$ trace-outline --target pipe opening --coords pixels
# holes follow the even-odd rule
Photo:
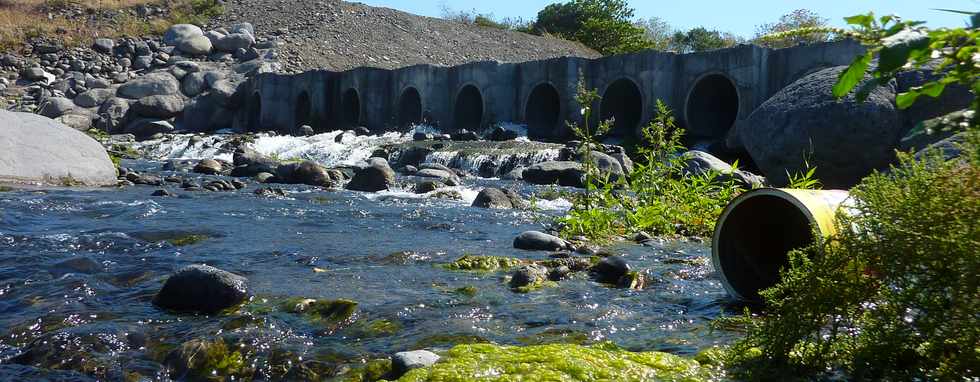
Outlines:
[[[601,122],[614,118],[615,122],[607,135],[618,137],[631,137],[636,135],[636,131],[643,114],[642,94],[637,85],[631,80],[624,78],[616,81],[608,87],[603,96],[600,106]]]
[[[398,126],[402,128],[407,128],[422,122],[422,114],[423,114],[421,98],[417,89],[410,87],[405,90],[402,94],[399,101]]]
[[[351,88],[344,93],[342,97],[341,112],[342,110],[341,121],[341,129],[348,129],[358,127],[360,120],[360,112],[361,108],[359,96],[355,89]]]
[[[720,272],[728,288],[744,299],[757,301],[761,299],[758,292],[774,285],[780,281],[780,270],[788,265],[788,252],[810,245],[813,241],[813,233],[808,215],[798,206],[785,198],[770,194],[755,194],[730,207],[730,212],[719,221],[719,230],[714,244]]]
[[[295,106],[295,111],[294,118],[295,124],[294,128],[298,129],[300,126],[307,125],[312,127],[311,102],[308,93],[304,91],[298,97]]]
[[[252,96],[249,103],[249,109],[246,122],[246,129],[250,131],[259,131],[262,129],[261,122],[261,111],[262,113],[261,97],[259,93],[255,92]]]
[[[457,131],[464,129],[472,131],[479,131],[482,127],[484,109],[483,98],[479,90],[474,85],[466,85],[459,93],[456,99],[454,111],[454,129]]]
[[[696,83],[689,94],[685,108],[685,113],[687,121],[687,131],[689,139],[706,139],[713,140],[725,138],[738,117],[739,107],[739,95],[734,83],[726,76],[719,74],[712,74],[704,77]]]
[[[556,136],[557,131],[560,120],[560,113],[561,105],[560,96],[557,90],[550,84],[544,83],[536,86],[529,95],[526,106],[525,113],[528,126],[528,132],[529,138],[534,139],[548,138]]]

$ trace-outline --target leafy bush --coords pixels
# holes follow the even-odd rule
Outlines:
[[[572,0],[566,3],[551,4],[538,13],[537,19],[533,26],[535,31],[540,34],[548,34],[579,42],[605,55],[633,52],[650,48],[651,44],[646,37],[646,30],[634,22],[634,9],[629,7],[625,0]]]
[[[829,20],[808,9],[799,9],[780,17],[779,21],[761,25],[756,28],[756,36],[752,43],[771,48],[781,48],[790,47],[802,44],[810,44],[830,41],[835,34],[827,29]],[[779,33],[803,29],[813,29],[810,33],[787,34],[776,37]]]
[[[732,47],[742,42],[741,38],[730,33],[713,30],[709,30],[703,27],[697,27],[684,32],[676,32],[672,40],[673,45],[675,50],[682,53],[701,52]]]
[[[171,21],[175,24],[193,24],[201,26],[206,24],[211,19],[220,15],[224,12],[224,6],[220,0],[183,0],[173,5],[171,12]]]
[[[687,174],[685,158],[679,154],[686,151],[681,142],[684,131],[676,126],[672,113],[664,103],[657,101],[658,114],[652,123],[643,129],[644,144],[637,149],[640,157],[629,180],[610,181],[601,175],[590,160],[582,160],[586,176],[586,192],[576,197],[568,215],[556,221],[565,237],[583,236],[595,241],[605,241],[612,237],[641,232],[663,235],[681,234],[707,237],[713,232],[715,222],[725,206],[744,190],[733,180],[723,180],[719,173]],[[582,158],[590,158],[597,137],[608,131],[610,124],[607,120],[592,131],[587,122],[580,126],[570,126],[582,142],[580,153]],[[577,99],[580,105],[592,105],[600,98],[594,91],[589,91],[580,84]],[[584,120],[589,121],[592,108],[585,106],[583,110]]]
[[[748,337],[733,349],[735,364],[753,378],[771,373],[774,368],[788,368],[794,372],[810,376],[829,370],[841,370],[854,378],[902,380],[965,380],[980,377],[980,291],[980,223],[980,131],[968,132],[961,159],[946,161],[937,151],[919,161],[904,153],[900,164],[888,173],[875,173],[852,190],[853,209],[838,215],[837,235],[820,241],[807,249],[790,253],[790,267],[784,273],[780,284],[762,293],[769,306],[768,314],[751,328]]]

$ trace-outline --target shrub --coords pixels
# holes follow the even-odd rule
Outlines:
[[[540,34],[548,34],[579,42],[605,55],[633,52],[650,48],[651,44],[646,37],[646,30],[634,22],[634,9],[629,7],[625,0],[572,0],[566,3],[557,3],[548,6],[538,13],[537,19],[533,26],[535,31]]]
[[[790,264],[778,285],[762,293],[768,305],[768,313],[750,328],[749,335],[732,349],[732,359],[739,372],[751,380],[772,374],[772,369],[785,369],[806,377],[832,370],[843,371],[853,378],[901,380],[967,380],[980,377],[980,279],[980,263],[980,131],[967,131],[961,159],[946,161],[940,152],[933,152],[919,161],[904,153],[899,164],[887,173],[875,173],[851,191],[853,207],[837,217],[838,234],[790,255]]]

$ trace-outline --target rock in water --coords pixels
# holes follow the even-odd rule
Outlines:
[[[876,87],[865,102],[858,102],[853,93],[842,100],[836,100],[831,91],[844,67],[833,67],[810,74],[781,90],[755,110],[738,129],[739,138],[753,159],[770,182],[776,185],[785,185],[788,181],[787,173],[803,172],[805,160],[817,168],[816,175],[825,186],[832,188],[849,188],[876,169],[883,168],[895,159],[894,151],[903,133],[901,119],[894,103],[896,90],[892,84]]]
[[[549,272],[547,268],[541,265],[535,264],[531,264],[521,266],[513,272],[509,285],[512,288],[519,288],[538,285],[548,280],[548,276]]]
[[[555,251],[564,249],[569,246],[564,240],[555,236],[536,231],[527,231],[516,237],[513,244],[515,248],[519,249],[537,251]]]
[[[415,350],[417,351],[400,352],[395,354],[392,358],[392,367],[393,379],[398,379],[410,370],[428,367],[433,365],[441,359],[437,354],[423,350]]]
[[[327,170],[315,162],[307,161],[297,164],[288,164],[277,167],[277,181],[289,184],[302,184],[323,187],[332,187],[334,184]]]
[[[102,186],[115,185],[117,181],[115,168],[103,146],[87,135],[47,118],[35,114],[0,111],[0,181],[5,182],[57,185],[80,184],[92,186]]]
[[[533,165],[525,169],[522,174],[523,180],[532,184],[547,185],[557,184],[562,186],[579,187],[583,187],[585,175],[581,163],[570,161],[553,161],[551,162],[545,162]]]
[[[154,298],[153,303],[162,308],[176,311],[212,314],[239,304],[244,301],[248,293],[247,279],[243,277],[206,265],[192,265],[182,269],[170,277]]]
[[[223,167],[221,163],[213,159],[203,159],[194,167],[193,172],[198,173],[204,174],[215,175],[219,174],[223,171]]]
[[[358,171],[347,185],[347,189],[356,191],[371,192],[376,192],[389,189],[395,183],[395,173],[384,159],[374,158],[370,165]]]
[[[631,271],[630,265],[621,256],[612,256],[602,259],[601,261],[591,268],[590,272],[595,279],[600,283],[613,284],[618,284],[621,278]]]
[[[522,208],[524,204],[520,196],[512,190],[488,187],[482,190],[475,199],[472,205],[473,207],[506,209],[517,208]]]

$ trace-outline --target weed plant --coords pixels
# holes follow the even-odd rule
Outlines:
[[[590,129],[591,106],[599,100],[597,92],[588,90],[580,83],[576,99],[583,108],[583,124],[570,126],[582,143],[579,149],[583,164],[586,191],[573,200],[573,206],[565,217],[559,218],[556,222],[565,237],[581,236],[595,242],[605,242],[615,237],[644,232],[660,235],[672,235],[709,236],[713,230],[715,222],[725,206],[744,190],[734,180],[722,178],[721,173],[687,174],[685,158],[681,154],[686,151],[681,142],[684,131],[676,126],[671,110],[662,101],[657,103],[657,115],[652,123],[643,129],[643,144],[638,147],[639,160],[629,179],[610,180],[608,176],[602,175],[591,160],[593,148],[597,146],[598,137],[609,130],[612,121],[604,121],[594,129]]]
[[[846,373],[849,378],[880,380],[972,380],[980,377],[980,277],[980,264],[980,130],[974,129],[966,133],[961,158],[946,161],[938,149],[918,161],[910,154],[902,154],[899,164],[886,173],[875,173],[851,191],[853,207],[837,215],[837,235],[816,242],[812,247],[790,253],[790,267],[784,271],[781,283],[762,293],[769,309],[766,315],[752,324],[748,336],[729,352],[736,370],[744,379],[768,379],[779,369],[808,379],[830,371]]]

